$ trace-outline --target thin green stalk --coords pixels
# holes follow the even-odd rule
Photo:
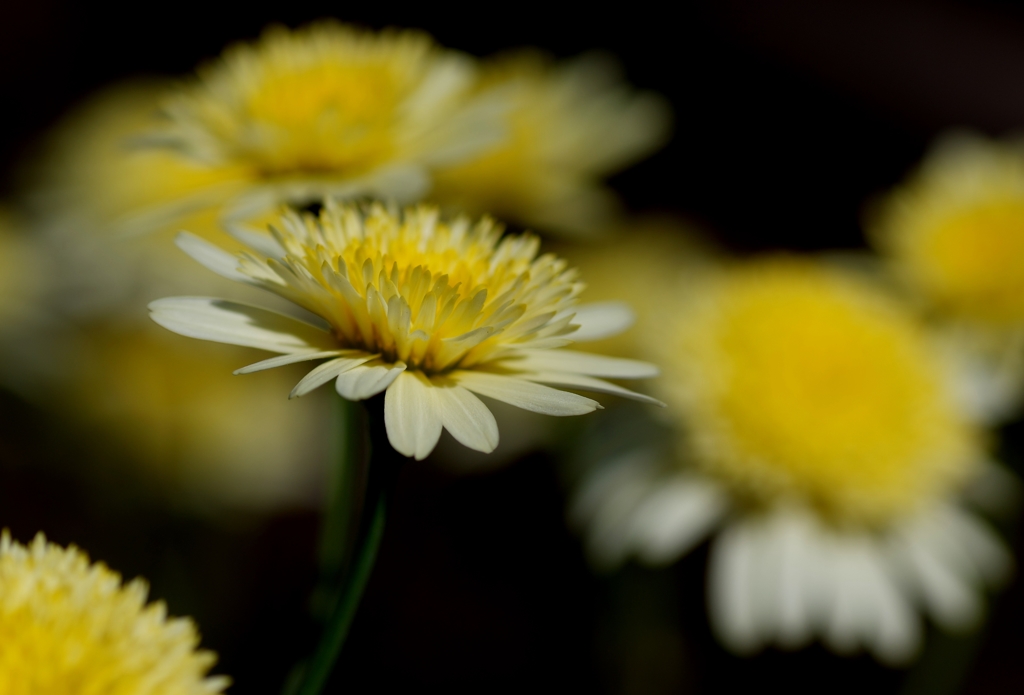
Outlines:
[[[358,528],[366,491],[368,458],[367,451],[365,413],[359,404],[335,398],[337,413],[335,433],[332,449],[334,464],[331,468],[329,486],[329,497],[322,526],[319,551],[320,581],[312,602],[313,614],[325,620],[334,609],[345,576],[349,571],[353,553],[356,549]]]
[[[299,695],[319,695],[325,686],[347,636],[375,562],[383,532],[386,515],[386,492],[382,486],[378,491],[374,512],[366,537],[357,554],[352,572],[347,580],[332,614],[327,623],[319,645],[303,674]]]
[[[320,549],[321,580],[314,598],[313,612],[323,617],[324,626],[320,641],[313,655],[293,670],[284,689],[285,695],[319,695],[325,686],[343,646],[373,568],[383,533],[388,496],[393,488],[401,459],[388,444],[383,414],[383,394],[359,405],[342,402],[338,420],[340,425],[335,444],[336,452],[330,500],[324,519]]]

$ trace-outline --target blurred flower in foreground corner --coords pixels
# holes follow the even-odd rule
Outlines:
[[[770,643],[797,648],[818,635],[835,651],[846,652],[865,646],[882,660],[898,664],[914,656],[921,638],[917,604],[946,628],[970,627],[983,612],[978,586],[1001,581],[1009,571],[1012,559],[995,534],[956,499],[977,476],[1007,477],[986,458],[981,433],[970,424],[947,389],[945,369],[920,328],[901,306],[853,272],[809,261],[783,258],[750,262],[693,280],[674,311],[661,306],[665,321],[655,344],[666,372],[658,382],[675,422],[674,454],[660,449],[651,439],[595,467],[576,493],[571,514],[585,530],[590,551],[598,564],[615,565],[632,555],[652,564],[672,563],[719,526],[723,527],[711,547],[708,584],[710,621],[719,637],[728,647],[745,654]]]
[[[875,245],[888,257],[893,271],[942,329],[954,355],[962,357],[963,389],[980,415],[992,421],[1011,415],[1024,385],[1024,142],[990,140],[966,133],[955,133],[940,139],[916,172],[872,209],[867,222]]]
[[[85,695],[89,693],[121,693],[125,695],[207,695],[221,692],[228,686],[228,678],[206,676],[216,658],[211,652],[196,651],[200,639],[192,622],[186,619],[168,619],[162,602],[146,606],[147,587],[140,579],[122,586],[120,576],[100,564],[90,564],[86,555],[72,546],[67,549],[48,543],[40,533],[28,547],[17,544],[5,530],[0,541],[0,692],[45,695]]]
[[[588,413],[600,407],[597,401],[543,384],[656,401],[596,377],[641,378],[657,374],[650,364],[559,349],[581,338],[595,338],[624,329],[619,312],[575,311],[581,284],[565,262],[551,255],[537,256],[540,241],[531,234],[501,237],[501,227],[486,218],[472,225],[466,217],[446,224],[431,208],[413,208],[398,216],[377,205],[368,209],[327,203],[319,218],[287,212],[272,229],[273,238],[236,231],[251,249],[236,257],[194,236],[182,235],[178,242],[193,258],[214,272],[270,291],[317,315],[324,323],[314,324],[256,307],[211,298],[175,297],[151,303],[152,318],[167,329],[196,338],[258,348],[283,354],[238,371],[251,372],[304,361],[327,359],[298,383],[290,395],[299,396],[334,379],[338,393],[348,400],[363,400],[386,390],[384,412],[389,441],[398,452],[421,460],[433,450],[444,427],[466,447],[490,453],[498,443],[497,425],[490,410],[474,393],[532,411],[562,416]]]
[[[508,131],[507,137],[462,162],[437,168],[431,199],[475,214],[488,213],[545,231],[584,235],[607,229],[616,216],[618,202],[614,194],[599,181],[653,152],[668,139],[671,121],[670,106],[657,94],[633,91],[621,80],[618,67],[611,59],[600,56],[584,56],[562,65],[551,65],[549,59],[537,53],[525,52],[496,59],[485,69],[477,91],[509,100],[509,109],[501,116]]]

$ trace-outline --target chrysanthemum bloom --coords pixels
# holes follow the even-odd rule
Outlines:
[[[440,48],[424,33],[409,31],[369,32],[326,20],[294,31],[279,27],[270,27],[257,43],[230,46],[219,60],[200,69],[198,79],[162,100],[163,121],[135,143],[138,148],[171,152],[197,171],[228,171],[234,180],[201,189],[175,202],[178,207],[219,204],[228,218],[271,209],[283,201],[302,205],[325,196],[365,195],[402,201],[416,200],[429,188],[428,168],[459,160],[501,135],[485,99],[466,99],[475,75],[474,63],[466,56]]]
[[[0,540],[0,692],[40,695],[90,695],[96,693],[116,693],[126,695],[205,695],[222,692],[229,682],[226,678],[206,676],[216,657],[211,652],[197,651],[199,637],[192,621],[168,618],[163,603],[146,605],[147,586],[139,579],[122,586],[120,576],[100,564],[90,564],[87,556],[72,546],[66,549],[47,543],[41,533],[27,548],[13,541],[5,530]]]
[[[958,354],[974,357],[965,367],[965,384],[979,411],[994,419],[1006,415],[1018,398],[1024,379],[1024,176],[1024,143],[1000,142],[960,132],[939,141],[916,172],[879,203],[868,223],[874,243],[887,257],[898,278],[945,329]]]
[[[816,636],[843,653],[864,646],[886,661],[899,662],[913,656],[920,638],[918,607],[949,629],[970,626],[982,611],[978,587],[1004,576],[1011,560],[997,537],[956,499],[972,477],[989,470],[981,435],[965,417],[948,388],[946,369],[909,313],[864,278],[810,260],[780,259],[755,261],[687,284],[689,293],[656,344],[666,367],[659,384],[676,417],[677,444],[674,453],[659,452],[648,442],[596,469],[580,488],[572,511],[586,532],[591,552],[600,563],[615,564],[632,555],[653,564],[673,562],[720,526],[710,552],[708,608],[714,629],[727,646],[745,653],[771,643],[796,647]]]
[[[656,94],[632,91],[621,79],[618,68],[606,58],[586,56],[563,65],[552,65],[549,59],[533,53],[523,53],[492,62],[480,82],[477,93],[507,100],[510,108],[502,115],[508,135],[476,156],[435,169],[431,199],[473,213],[487,213],[546,231],[588,235],[605,229],[617,210],[617,199],[600,181],[647,155],[666,141],[671,121],[669,106]]]
[[[486,218],[472,225],[465,217],[446,224],[430,208],[409,209],[401,216],[376,205],[364,214],[359,207],[328,204],[318,218],[287,211],[272,230],[273,238],[252,234],[244,237],[251,249],[235,257],[193,236],[182,236],[179,245],[199,262],[222,275],[272,291],[323,320],[317,325],[260,308],[209,298],[177,297],[151,303],[152,319],[170,330],[196,338],[260,348],[283,354],[238,371],[251,372],[303,361],[326,359],[295,386],[291,396],[299,396],[333,379],[341,397],[359,401],[386,390],[385,418],[389,440],[397,451],[421,460],[435,447],[443,427],[465,446],[489,453],[499,442],[493,415],[474,393],[540,413],[562,416],[584,414],[601,406],[594,400],[544,384],[653,400],[596,377],[639,378],[656,375],[653,365],[560,349],[576,339],[597,337],[623,329],[621,313],[592,310],[577,318],[575,307],[582,285],[565,262],[551,255],[537,256],[540,240],[530,235],[501,237],[501,228]]]

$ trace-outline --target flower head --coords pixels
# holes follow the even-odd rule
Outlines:
[[[155,130],[147,142],[151,147],[168,148],[201,167],[243,170],[247,189],[231,203],[235,211],[249,212],[287,201],[303,204],[325,195],[367,194],[409,200],[426,190],[425,165],[457,156],[484,142],[476,118],[465,107],[465,93],[474,75],[469,58],[438,48],[428,35],[413,31],[386,31],[376,34],[327,20],[295,31],[271,26],[257,43],[230,46],[220,60],[201,69],[197,80],[165,100],[166,126]]]
[[[330,358],[299,381],[291,395],[301,395],[333,379],[341,396],[360,401],[387,389],[385,413],[390,442],[401,453],[423,459],[434,447],[443,427],[469,448],[491,452],[499,439],[493,416],[473,392],[534,411],[555,415],[583,414],[601,406],[594,400],[543,385],[550,384],[652,400],[595,377],[636,378],[654,375],[651,365],[557,349],[570,344],[580,327],[574,309],[582,285],[565,262],[551,255],[537,256],[540,242],[531,235],[501,237],[501,229],[490,220],[443,222],[431,208],[413,208],[400,215],[377,205],[368,210],[328,203],[319,218],[287,211],[272,228],[273,238],[239,231],[251,249],[234,257],[195,237],[183,236],[179,244],[194,258],[219,274],[271,291],[324,320],[319,326],[251,306],[203,298],[170,298],[150,304],[154,320],[173,331],[198,338],[261,348],[284,354],[239,371],[255,371],[294,362]],[[619,320],[597,312],[587,316],[604,331],[623,328],[607,324]]]
[[[994,327],[1024,326],[1024,206],[1024,150],[1019,143],[989,141],[977,136],[956,134],[939,141],[916,173],[883,200],[870,222],[874,242],[890,258],[897,273],[929,306],[960,319]]]
[[[146,605],[147,587],[138,579],[122,587],[120,576],[100,564],[90,564],[86,555],[72,547],[66,549],[47,543],[41,533],[28,547],[17,544],[5,530],[0,537],[0,658],[0,692],[45,695],[85,695],[91,693],[114,693],[126,695],[207,695],[224,691],[228,679],[205,676],[216,659],[210,652],[196,651],[199,639],[192,622],[181,619],[168,619],[163,603]]]
[[[908,512],[955,487],[970,471],[969,466],[980,458],[978,436],[954,404],[943,371],[920,329],[882,294],[863,281],[805,261],[784,259],[756,262],[710,281],[698,298],[676,317],[674,334],[661,345],[672,357],[666,397],[681,408],[692,431],[689,443],[704,468],[755,501],[793,495],[840,519],[879,523]]]
[[[623,83],[615,64],[599,56],[586,56],[563,65],[552,65],[550,60],[535,53],[519,53],[489,63],[477,87],[478,93],[506,99],[509,105],[502,118],[508,136],[467,159],[436,168],[431,199],[477,213],[488,212],[520,223],[555,232],[585,234],[599,230],[615,217],[617,202],[613,194],[601,185],[600,179],[619,170],[655,150],[666,141],[672,116],[666,103],[655,94],[636,92]]]
[[[647,336],[666,368],[657,384],[670,406],[666,430],[626,423],[634,443],[594,465],[577,490],[571,513],[586,533],[590,552],[599,564],[616,564],[631,554],[656,565],[676,560],[720,525],[709,559],[708,601],[712,624],[721,640],[735,651],[750,652],[770,643],[795,648],[818,636],[840,653],[866,646],[886,662],[904,662],[915,653],[921,634],[917,605],[948,629],[974,625],[982,610],[977,586],[1004,579],[1011,563],[1007,550],[986,526],[957,502],[971,480],[987,476],[1006,489],[1015,483],[986,460],[982,435],[969,420],[949,385],[947,366],[914,314],[861,274],[805,259],[772,258],[705,270],[703,277],[689,278],[687,295],[661,310],[674,317]]]

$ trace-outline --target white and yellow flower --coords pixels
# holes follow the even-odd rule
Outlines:
[[[485,100],[466,98],[475,78],[475,65],[468,56],[442,49],[422,32],[387,30],[376,34],[329,20],[292,31],[278,26],[269,28],[257,43],[230,46],[220,59],[200,69],[198,79],[162,101],[165,122],[139,141],[137,146],[171,152],[200,171],[230,171],[236,182],[202,190],[176,204],[216,202],[224,206],[223,215],[235,219],[270,209],[283,202],[301,205],[326,197],[368,196],[403,201],[418,200],[429,187],[429,167],[460,160],[502,135]]]
[[[163,603],[147,604],[147,587],[140,579],[122,586],[121,577],[101,564],[90,564],[86,555],[72,546],[66,549],[47,543],[41,533],[28,547],[17,544],[5,530],[0,541],[0,692],[40,695],[85,695],[97,693],[117,693],[125,695],[207,695],[223,692],[229,683],[227,678],[206,676],[216,658],[211,652],[197,651],[199,637],[192,621],[168,618]]]
[[[600,180],[653,152],[667,140],[672,116],[666,102],[655,94],[633,91],[621,80],[618,67],[606,58],[588,55],[558,66],[537,53],[518,53],[489,63],[477,88],[478,94],[509,103],[506,111],[500,114],[508,135],[474,156],[435,169],[431,200],[476,214],[487,213],[546,231],[584,235],[607,230],[616,215],[619,200]]]
[[[263,349],[282,354],[238,371],[247,373],[303,361],[326,359],[295,386],[291,396],[300,396],[333,379],[341,397],[362,401],[386,390],[384,410],[388,436],[395,450],[421,460],[433,450],[444,427],[466,447],[489,453],[499,442],[495,418],[476,394],[549,415],[579,415],[600,408],[599,402],[552,386],[619,395],[657,402],[597,377],[630,379],[652,376],[657,372],[650,364],[560,349],[577,339],[596,338],[625,328],[621,311],[576,311],[581,282],[565,262],[551,255],[537,256],[540,240],[530,235],[501,237],[501,228],[488,218],[473,224],[466,218],[444,223],[431,208],[413,208],[400,215],[376,205],[366,212],[355,206],[327,204],[319,218],[287,211],[271,229],[273,237],[236,230],[250,250],[233,256],[194,236],[182,235],[178,244],[197,261],[221,275],[271,291],[319,318],[309,322],[249,305],[209,298],[182,297],[159,300],[149,305],[155,322],[185,336]]]
[[[917,170],[877,205],[868,221],[873,242],[886,257],[893,272],[935,322],[941,326],[954,353],[963,356],[962,371],[965,394],[973,400],[980,417],[994,421],[1008,416],[1019,400],[1024,380],[1024,142],[998,141],[966,133],[954,133],[939,140]]]
[[[585,479],[574,500],[572,514],[585,533],[590,552],[598,564],[615,565],[632,556],[656,565],[675,561],[718,528],[710,553],[708,600],[712,625],[724,644],[744,654],[772,643],[795,648],[818,636],[841,653],[865,646],[883,660],[900,663],[914,655],[920,640],[919,608],[948,629],[974,625],[983,609],[979,588],[1004,578],[1012,561],[998,537],[958,500],[974,478],[1000,475],[986,457],[984,438],[952,395],[946,365],[910,312],[866,279],[850,271],[807,260],[779,258],[749,262],[691,279],[684,299],[663,310],[662,332],[648,336],[666,371],[658,383],[668,404],[675,446],[659,450],[654,437],[607,459]]]

